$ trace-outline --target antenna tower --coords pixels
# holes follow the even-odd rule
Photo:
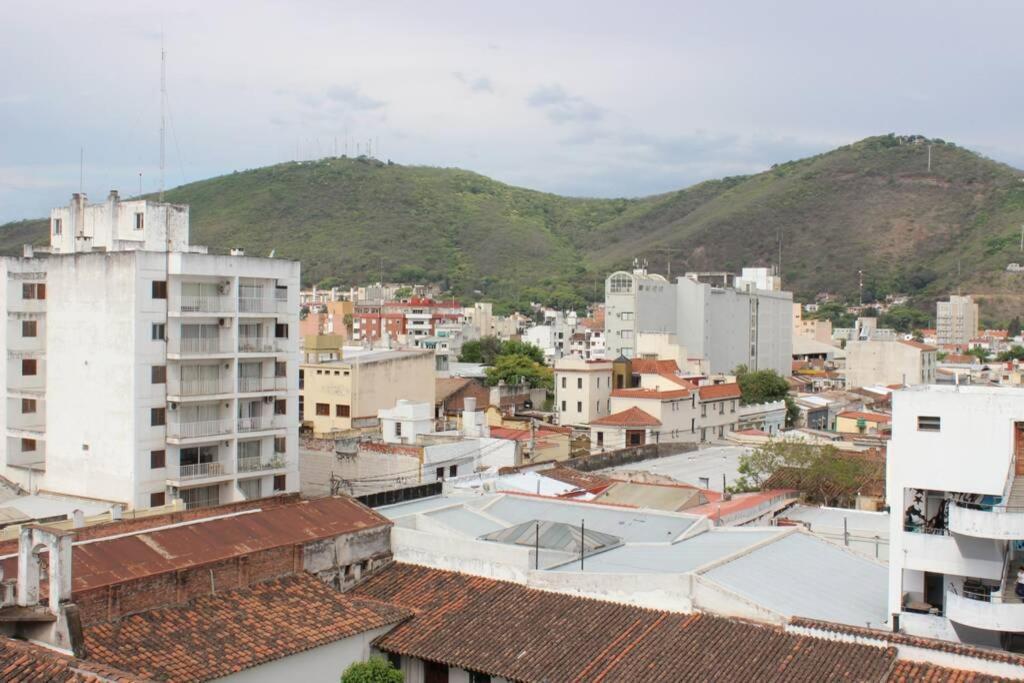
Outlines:
[[[165,121],[166,99],[166,54],[163,41],[163,33],[161,33],[161,103],[160,126],[160,172],[159,195],[159,201],[163,202],[164,198],[165,178]]]

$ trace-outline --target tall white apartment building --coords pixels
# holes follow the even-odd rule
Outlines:
[[[1015,593],[1016,574],[1024,559],[1024,389],[977,386],[924,385],[893,392],[893,426],[887,461],[887,497],[890,508],[889,599],[890,626],[906,633],[1019,650],[1024,627],[1024,603]]]
[[[979,307],[970,296],[951,295],[948,301],[939,301],[936,305],[936,335],[938,344],[968,344],[970,340],[978,336],[979,324]]]
[[[300,263],[287,260],[207,253],[205,248],[189,245],[189,207],[143,200],[121,201],[114,191],[103,203],[87,204],[84,195],[75,195],[70,205],[51,212],[51,247],[0,261],[6,329],[0,339],[6,359],[1,380],[6,393],[6,409],[0,412],[5,437],[2,461],[4,475],[27,488],[120,502],[134,508],[157,506],[180,497],[190,508],[298,491],[298,310]]]
[[[648,273],[645,266],[635,262],[632,272],[618,271],[606,277],[605,298],[605,353],[608,360],[620,357],[636,358],[636,336],[641,333],[676,333],[676,308],[675,287],[661,275]]]

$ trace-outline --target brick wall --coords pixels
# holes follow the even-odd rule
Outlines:
[[[574,458],[564,461],[563,464],[583,472],[587,472],[651,459],[664,457],[697,450],[697,445],[690,443],[665,443],[661,444],[649,444],[642,446],[621,449]]]

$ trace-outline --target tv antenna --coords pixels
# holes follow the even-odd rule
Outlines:
[[[164,198],[165,180],[165,116],[166,104],[166,54],[164,46],[164,38],[162,30],[161,33],[161,103],[160,126],[160,171],[159,194],[159,201],[163,202]]]
[[[671,283],[671,266],[672,254],[681,250],[678,248],[667,247],[663,247],[656,250],[664,255],[665,253],[667,265],[667,278]]]

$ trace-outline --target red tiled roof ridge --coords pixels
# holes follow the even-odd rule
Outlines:
[[[860,411],[852,410],[850,411],[843,411],[837,414],[837,417],[858,418],[862,418],[873,421],[880,421],[891,422],[892,418],[891,415],[868,411]]]
[[[593,425],[626,426],[657,426],[663,424],[653,416],[639,408],[634,406],[622,411],[594,420],[589,424]]]
[[[724,383],[698,386],[698,391],[702,400],[710,400],[730,398],[740,398],[742,393],[739,387],[738,383],[732,382],[730,383]]]
[[[614,389],[610,394],[612,397],[631,398],[657,398],[661,399],[684,398],[690,396],[691,391],[687,388],[669,389],[635,387],[629,388]]]
[[[934,346],[930,345],[914,340],[902,340],[896,340],[900,342],[899,343],[916,348],[923,351],[937,351],[938,349]]]

